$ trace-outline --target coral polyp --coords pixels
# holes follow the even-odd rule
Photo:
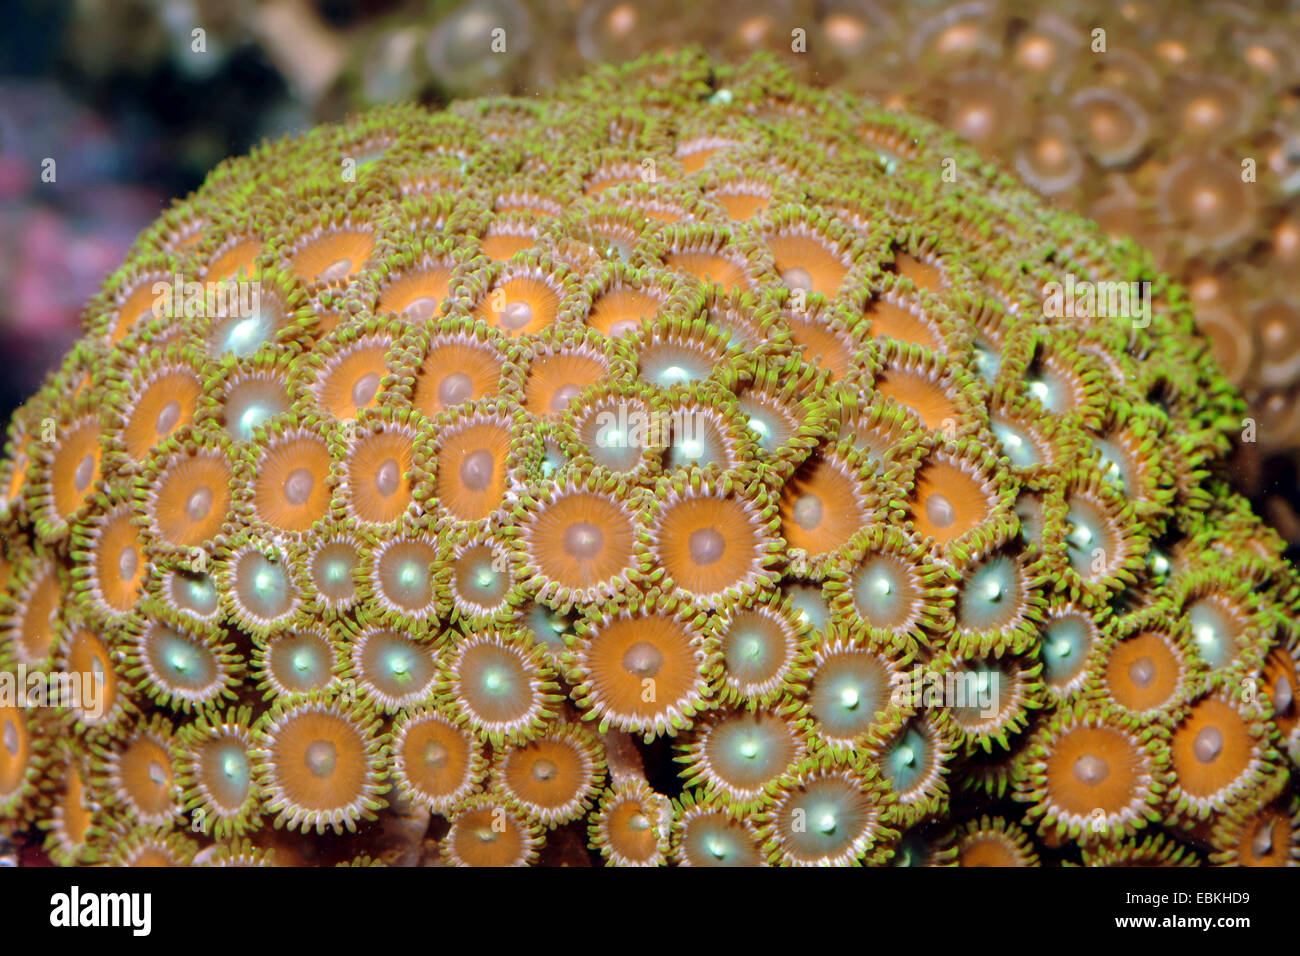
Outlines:
[[[48,677],[44,699],[0,700],[0,830],[63,863],[212,864],[1004,865],[1296,861],[1300,579],[1224,479],[1230,432],[1244,408],[1193,329],[1191,300],[1138,249],[1040,201],[945,132],[844,93],[812,92],[765,58],[726,68],[687,52],[602,71],[541,98],[386,109],[224,162],[167,220],[193,223],[193,242],[169,245],[170,228],[150,230],[86,311],[85,339],[11,424],[0,479],[0,674]],[[1031,179],[1068,193],[1080,164],[1123,166],[1152,139],[1152,119],[1117,62],[1076,98],[1082,142],[1047,124],[1022,165]],[[987,141],[1025,136],[1002,74],[954,72],[953,122]],[[1253,92],[1189,74],[1177,101],[1180,121],[1201,137],[1227,125]],[[1085,283],[1149,283],[1150,314],[1100,315],[1054,307],[1066,273]],[[979,3],[915,36],[915,56],[957,63],[989,41]],[[1048,17],[1024,23],[1017,55],[1035,77],[1070,59],[1080,37]],[[217,313],[142,294],[180,274],[249,286]],[[871,44],[866,23],[845,3],[824,29],[846,56]],[[1230,191],[1213,157],[1182,162],[1159,175]],[[1222,210],[1197,221],[1206,250],[1245,229]],[[613,6],[592,31],[638,28]],[[458,63],[455,37],[441,36],[440,55]]]

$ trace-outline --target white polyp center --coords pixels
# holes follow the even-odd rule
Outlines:
[[[781,276],[787,287],[793,290],[801,290],[807,292],[813,291],[814,285],[811,274],[807,269],[795,266],[781,271]]]
[[[126,547],[121,552],[119,556],[118,567],[119,576],[127,581],[134,578],[139,565],[139,558],[136,549],[132,547]]]
[[[427,765],[433,768],[438,769],[446,764],[449,757],[449,753],[446,747],[442,744],[438,742],[431,742],[425,747],[424,754],[424,760]]]
[[[482,683],[483,687],[489,692],[495,694],[509,687],[509,680],[506,674],[500,668],[491,668],[485,672]]]
[[[74,482],[75,486],[78,491],[85,491],[89,485],[94,475],[95,467],[94,457],[91,453],[87,453],[79,462],[74,474]]]
[[[16,756],[19,749],[19,739],[17,727],[14,721],[10,720],[5,723],[3,735],[3,740],[5,748],[11,756]]]
[[[1144,688],[1150,684],[1155,675],[1155,665],[1149,656],[1144,656],[1133,661],[1128,668],[1129,677],[1136,686]]]
[[[623,657],[622,663],[627,672],[641,678],[653,677],[657,675],[664,662],[663,653],[651,643],[644,641],[634,643],[628,648]]]
[[[274,570],[265,567],[257,570],[253,578],[253,588],[258,595],[265,598],[274,595],[278,590],[280,583],[279,577]]]
[[[186,502],[185,513],[189,519],[196,522],[201,521],[209,514],[213,501],[213,495],[210,489],[206,487],[202,487],[192,492]]]
[[[663,369],[659,374],[659,380],[662,385],[674,385],[688,383],[691,379],[690,373],[684,368],[678,365],[671,365]]]
[[[399,582],[404,588],[409,590],[421,582],[421,569],[419,564],[414,562],[406,562],[401,568],[398,575]]]
[[[518,301],[507,304],[501,313],[500,322],[501,327],[507,330],[516,331],[525,327],[533,320],[533,309],[527,302]]]
[[[380,375],[376,372],[371,372],[362,376],[355,382],[351,392],[351,400],[353,405],[358,408],[362,408],[370,403],[377,392],[380,382]]]
[[[156,432],[161,435],[168,433],[174,428],[180,419],[181,411],[180,403],[176,400],[170,400],[159,412],[155,424]]]
[[[593,524],[586,522],[577,522],[567,528],[564,535],[564,549],[571,556],[580,560],[592,560],[600,553],[603,543],[603,533],[600,528]]]
[[[1199,762],[1208,764],[1216,760],[1222,752],[1224,744],[1223,735],[1219,728],[1211,726],[1201,730],[1196,737],[1193,748],[1195,755]]]
[[[248,347],[257,341],[260,330],[258,317],[250,317],[241,320],[231,327],[227,335],[226,344],[226,350],[242,354]]]
[[[400,485],[401,475],[400,467],[395,459],[389,458],[382,463],[377,470],[374,485],[377,492],[384,497],[390,496],[397,492]]]
[[[245,410],[240,416],[238,428],[244,437],[250,437],[254,429],[270,416],[270,410],[262,406],[254,405]]]
[[[1266,825],[1262,826],[1252,840],[1252,851],[1256,857],[1264,857],[1270,855],[1273,851],[1274,842],[1273,837],[1273,828],[1270,820]]]
[[[195,656],[190,648],[180,647],[176,647],[169,656],[169,662],[175,671],[183,675],[187,673],[195,664]]]
[[[552,398],[549,409],[556,414],[562,413],[580,392],[581,388],[577,384],[569,383],[557,389]]]
[[[818,496],[811,493],[805,493],[796,500],[792,509],[792,518],[801,528],[811,531],[818,527],[823,519],[824,510],[822,502]]]
[[[156,761],[152,761],[149,765],[147,774],[151,781],[160,786],[165,785],[167,778],[166,771],[160,763]]]
[[[464,372],[453,372],[444,377],[440,383],[437,391],[438,399],[443,406],[450,407],[471,399],[473,395],[473,384],[471,378]]]
[[[1290,680],[1285,676],[1280,676],[1276,682],[1273,689],[1274,708],[1276,713],[1284,714],[1290,711],[1294,702],[1294,691]]]
[[[552,780],[558,775],[558,767],[551,761],[547,759],[539,759],[533,765],[532,772],[535,779],[543,782]]]
[[[1091,754],[1086,754],[1079,757],[1075,762],[1073,768],[1074,775],[1078,781],[1086,785],[1096,785],[1105,780],[1109,773],[1109,768],[1105,759]]]
[[[1088,528],[1081,524],[1075,524],[1069,536],[1071,541],[1079,548],[1087,547],[1092,541],[1094,537],[1093,532]]]
[[[215,605],[215,596],[213,588],[207,578],[189,581],[188,588],[192,604],[196,607],[202,607],[209,604]]]
[[[291,505],[300,506],[308,501],[314,486],[314,476],[308,468],[300,467],[291,472],[284,481],[284,497]]]
[[[853,687],[846,687],[840,693],[840,702],[842,707],[848,710],[855,710],[860,704],[860,695],[858,689]]]
[[[352,272],[352,260],[347,257],[343,257],[336,260],[323,270],[319,274],[317,278],[323,281],[331,281],[345,278]]]
[[[460,469],[460,480],[464,487],[473,491],[481,491],[487,488],[493,477],[495,462],[492,453],[485,449],[481,449],[468,454],[465,458]]]
[[[431,318],[438,305],[438,301],[432,297],[422,296],[413,300],[403,309],[401,314],[404,319],[412,321],[419,321]]]
[[[337,759],[337,749],[332,742],[325,740],[319,740],[310,744],[306,749],[304,756],[304,762],[307,768],[314,776],[323,777],[330,775],[334,770]]]
[[[956,510],[949,499],[941,493],[936,492],[929,495],[926,500],[925,509],[927,518],[932,525],[938,528],[946,528],[952,525],[956,519]]]
[[[699,565],[709,565],[719,560],[723,555],[726,549],[726,541],[723,535],[714,528],[702,528],[694,531],[691,535],[689,541],[689,550],[692,561]]]

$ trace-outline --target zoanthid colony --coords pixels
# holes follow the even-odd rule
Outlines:
[[[4,471],[3,671],[47,692],[0,708],[0,821],[17,840],[37,835],[61,864],[567,864],[1294,863],[1297,853],[1296,580],[1275,539],[1227,488],[1220,469],[1241,405],[1193,331],[1189,299],[1136,248],[1042,202],[945,133],[838,92],[812,92],[763,59],[735,69],[685,54],[600,71],[545,98],[463,101],[440,113],[393,107],[228,161],[152,226],[85,311],[85,338],[11,424]],[[1046,305],[1067,275],[1092,307]]]

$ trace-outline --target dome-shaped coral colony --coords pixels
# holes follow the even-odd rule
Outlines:
[[[57,862],[276,862],[617,863],[1289,863],[1297,852],[1296,580],[1270,535],[1215,474],[1239,405],[1193,334],[1188,302],[1137,250],[1039,202],[944,133],[836,93],[812,93],[761,60],[733,71],[687,55],[600,72],[548,99],[465,101],[442,113],[393,108],[228,162],[151,228],[86,312],[86,338],[12,424],[6,473],[3,664],[6,671],[97,674],[102,705],[0,709],[0,818],[11,833],[43,831]],[[1042,289],[1069,272],[1083,280],[1152,281],[1152,321],[1047,317]],[[231,315],[187,315],[154,285],[254,280],[261,302]]]

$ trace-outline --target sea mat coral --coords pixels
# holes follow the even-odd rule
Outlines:
[[[184,243],[150,230],[85,311],[85,338],[11,423],[0,485],[0,662],[11,698],[0,706],[0,827],[64,862],[330,863],[903,864],[930,862],[1294,861],[1298,577],[1221,478],[1229,431],[1242,406],[1193,330],[1190,300],[1135,247],[1041,201],[947,133],[843,93],[810,91],[763,58],[732,68],[686,53],[600,70],[543,98],[464,101],[443,112],[391,107],[225,162],[171,214],[197,224]]]

